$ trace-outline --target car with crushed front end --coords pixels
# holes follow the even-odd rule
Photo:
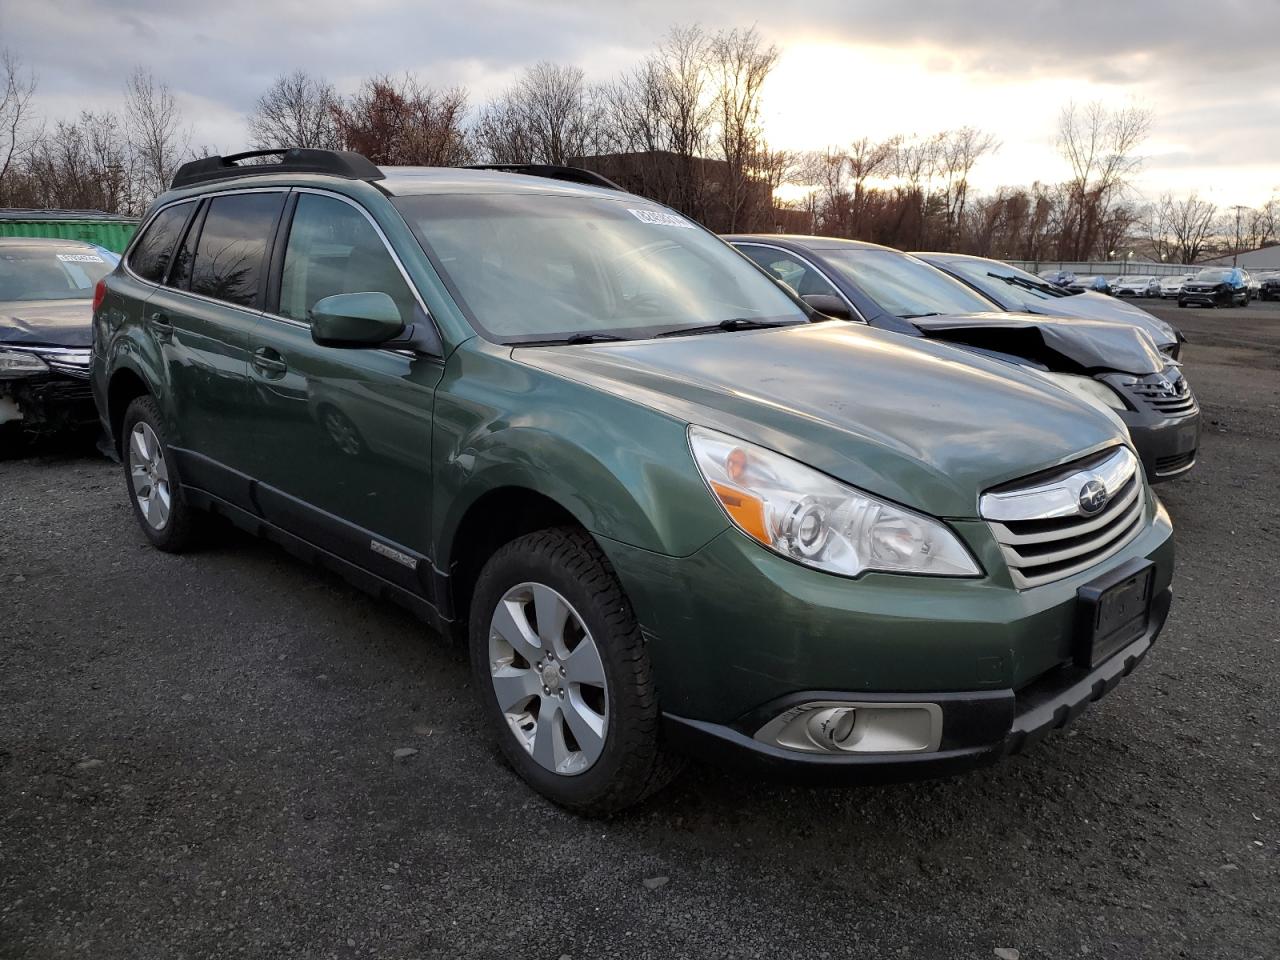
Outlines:
[[[1035,372],[1100,407],[1124,423],[1152,483],[1184,476],[1196,463],[1201,424],[1199,405],[1178,363],[1157,350],[1150,336],[1135,324],[1000,311],[998,305],[944,271],[899,250],[863,242],[830,238],[768,235],[738,235],[727,238],[750,259],[826,313],[913,336],[949,342]]]
[[[57,239],[0,237],[0,438],[7,445],[41,435],[81,428],[95,428],[98,421],[88,381],[91,348],[93,297],[97,282],[113,268],[119,258],[97,245]]]
[[[1203,306],[1222,307],[1247,306],[1251,299],[1248,274],[1240,268],[1224,267],[1209,267],[1201,270],[1183,284],[1178,293],[1178,306],[1184,308],[1190,306]]]
[[[928,252],[918,252],[911,255],[949,274],[972,288],[1002,309],[1011,312],[1123,322],[1145,330],[1163,353],[1175,359],[1179,358],[1185,338],[1173,325],[1132,303],[1092,291],[1073,293],[1067,289],[1005,262],[964,254]],[[1158,297],[1159,281],[1154,277],[1152,283]]]
[[[590,815],[611,814],[646,797],[669,779],[687,753],[797,778],[861,782],[951,774],[1023,749],[1111,690],[1150,650],[1170,610],[1173,551],[1170,522],[1118,423],[1042,378],[952,346],[825,318],[685,216],[578,169],[530,166],[496,169],[380,168],[354,153],[293,151],[192,161],[153,207],[119,268],[103,282],[95,322],[93,385],[103,423],[118,447],[125,489],[143,534],[162,551],[194,548],[208,514],[218,514],[407,607],[468,643],[479,706],[505,758],[521,777],[551,800]]]

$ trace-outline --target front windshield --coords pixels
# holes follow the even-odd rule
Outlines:
[[[114,265],[106,252],[83,246],[63,246],[39,244],[19,245],[0,245],[0,301],[31,301],[90,298],[99,279],[110,273]]]
[[[989,312],[996,308],[992,303],[945,273],[917,259],[895,251],[879,249],[839,248],[820,250],[822,256],[884,310],[901,318],[908,319],[922,316]]]
[[[1196,274],[1194,280],[1204,282],[1222,282],[1229,279],[1231,270],[1222,268],[1205,269]]]
[[[579,336],[638,338],[691,327],[714,326],[729,321],[768,323],[806,322],[806,311],[727,244],[682,217],[643,200],[507,194],[503,195],[427,195],[396,198],[395,202],[475,327],[488,338],[507,343],[554,341]]]
[[[1005,287],[1005,294],[1022,295],[1022,299],[1054,300],[1069,297],[1070,292],[1028,272],[1009,265],[990,261],[961,259],[947,261],[947,266],[982,289],[992,288],[993,294],[1001,289],[996,284]]]

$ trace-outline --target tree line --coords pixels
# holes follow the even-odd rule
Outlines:
[[[806,154],[776,148],[764,137],[761,94],[780,53],[753,29],[708,30],[676,26],[640,63],[606,83],[589,82],[577,66],[542,62],[525,69],[509,88],[474,107],[465,88],[433,86],[414,74],[371,76],[346,95],[324,77],[298,70],[278,77],[260,97],[246,121],[247,145],[259,150],[288,146],[354,150],[377,164],[450,166],[477,163],[573,164],[596,170],[631,190],[674,207],[714,230],[804,232],[866,240],[906,249],[954,250],[1007,259],[1078,260],[1121,258],[1130,251],[1178,262],[1277,242],[1280,202],[1221,210],[1195,193],[1143,201],[1132,188],[1153,117],[1146,108],[1067,104],[1059,114],[1055,144],[1068,172],[1067,179],[977,191],[971,184],[974,169],[1001,148],[994,135],[969,125],[929,134],[860,140]],[[38,79],[10,53],[0,54],[0,206],[71,207],[140,214],[188,158],[226,151],[196,145],[171,89],[140,67],[128,76],[119,111],[86,111],[73,120],[46,121],[33,108]],[[801,199],[781,204],[774,193],[784,184],[798,186]]]

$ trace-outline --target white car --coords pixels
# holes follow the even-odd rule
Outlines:
[[[1122,276],[1112,280],[1111,285],[1113,294],[1117,296],[1147,297],[1152,296],[1159,296],[1158,289],[1159,284],[1156,278],[1148,276]]]
[[[1194,277],[1194,273],[1181,275],[1170,276],[1162,278],[1160,282],[1160,297],[1163,299],[1177,299],[1183,285]]]

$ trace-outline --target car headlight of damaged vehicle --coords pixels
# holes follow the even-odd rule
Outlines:
[[[1106,384],[1091,377],[1046,371],[1041,374],[1064,389],[1094,405],[1100,404],[1115,410],[1127,410],[1125,402],[1118,393]]]
[[[18,351],[0,349],[0,378],[30,376],[49,373],[49,368],[43,360],[34,354]]]
[[[728,517],[744,533],[786,558],[823,571],[852,577],[867,571],[958,577],[981,576],[981,570],[959,539],[944,524],[850,487],[790,458],[712,430],[694,426],[688,431],[691,449],[700,472]]]

